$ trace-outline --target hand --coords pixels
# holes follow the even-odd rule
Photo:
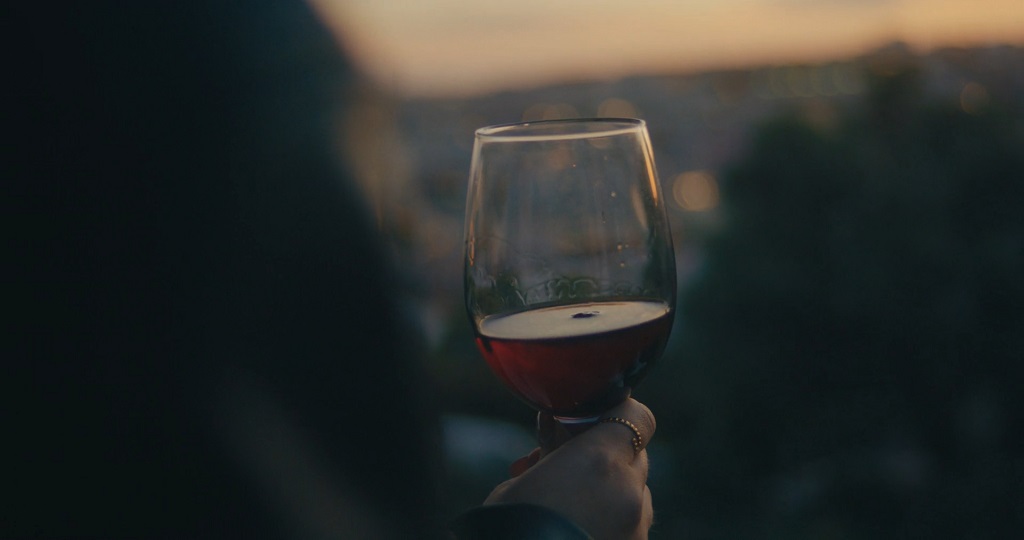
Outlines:
[[[542,446],[514,463],[511,468],[513,478],[497,486],[486,500],[485,505],[504,503],[533,503],[553,509],[581,526],[595,539],[645,539],[653,520],[653,510],[651,494],[647,486],[648,464],[646,449],[634,452],[631,429],[621,424],[601,422],[574,436],[570,436],[561,425],[550,416],[541,414],[538,419],[538,433]],[[644,447],[653,435],[656,427],[653,415],[646,406],[630,398],[602,416],[626,418],[640,430]]]

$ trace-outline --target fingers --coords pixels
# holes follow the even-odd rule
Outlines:
[[[647,533],[654,523],[654,515],[652,494],[648,487],[645,484],[644,495],[643,494],[644,500],[640,525],[635,530],[637,538],[646,539],[647,537]]]
[[[656,421],[652,412],[646,406],[632,398],[628,398],[623,402],[600,416],[603,420],[614,419],[611,423],[619,423],[624,428],[632,431],[639,442],[639,446],[635,449],[637,454],[645,448],[656,430]],[[537,438],[541,448],[541,457],[545,456],[581,432],[578,430],[574,432],[569,430],[552,416],[545,413],[538,413],[537,420]],[[598,426],[591,426],[588,431]]]
[[[541,448],[535,448],[530,454],[518,459],[511,464],[509,469],[510,477],[515,478],[521,475],[540,460],[541,456]]]
[[[655,418],[647,407],[631,398],[600,416],[621,418],[622,422],[598,423],[574,437],[550,415],[540,414],[537,419],[538,437],[542,445],[510,466],[511,479],[497,486],[484,504],[527,502],[555,509],[588,531],[597,540],[612,539],[645,539],[654,518],[651,494],[647,484],[648,462],[646,448],[656,429]],[[635,450],[633,439],[640,441]]]
[[[641,440],[641,450],[646,447],[656,431],[656,422],[653,414],[648,407],[632,398],[628,398],[624,402],[602,415],[602,418],[621,418],[633,424],[639,433]]]
[[[586,432],[598,431],[600,438],[614,437],[613,433],[618,432],[618,437],[622,438],[623,431],[628,438],[624,438],[623,448],[632,450],[634,457],[640,454],[648,445],[656,430],[656,421],[652,412],[646,406],[632,398],[627,399],[601,416],[602,421],[590,425]],[[544,413],[537,413],[537,436],[541,450],[539,457],[542,459],[581,432],[571,432],[551,415]],[[588,438],[598,436],[591,433]]]
[[[636,456],[643,452],[653,436],[656,429],[656,422],[652,413],[646,406],[629,397],[626,401],[602,415],[602,421],[588,431],[596,436],[619,439],[623,442],[619,445],[625,453],[627,451]]]

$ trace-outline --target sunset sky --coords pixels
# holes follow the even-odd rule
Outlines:
[[[462,95],[583,78],[609,79],[625,75],[748,66],[770,63],[821,61],[852,56],[899,39],[922,51],[945,45],[982,45],[1004,43],[1024,45],[1024,0],[310,0],[358,64],[377,82],[401,95]]]

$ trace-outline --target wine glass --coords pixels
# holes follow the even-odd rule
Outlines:
[[[465,300],[478,347],[490,367],[512,392],[538,410],[549,413],[565,424],[586,424],[597,420],[600,414],[626,399],[665,349],[675,313],[676,277],[672,241],[645,122],[637,119],[576,119],[543,121],[485,127],[476,131],[467,199],[465,235]]]

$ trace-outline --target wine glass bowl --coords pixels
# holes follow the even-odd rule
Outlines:
[[[517,395],[535,408],[567,421],[588,420],[625,399],[662,353],[673,323],[676,286],[672,242],[645,122],[634,119],[584,119],[533,122],[481,128],[476,132],[467,198],[465,250],[465,302],[481,353],[497,376]]]

